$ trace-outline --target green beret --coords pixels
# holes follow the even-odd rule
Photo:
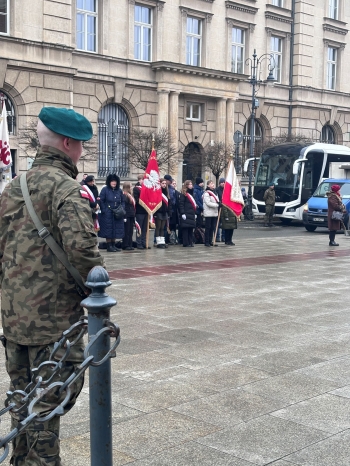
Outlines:
[[[91,124],[86,117],[78,113],[71,109],[52,107],[43,107],[38,117],[47,128],[56,133],[79,141],[86,141],[91,139],[93,135],[92,125]]]

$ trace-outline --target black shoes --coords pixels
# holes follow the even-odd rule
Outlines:
[[[236,244],[232,242],[232,241],[230,242],[225,242],[226,245],[233,246]]]
[[[339,246],[339,243],[337,243],[334,241],[330,241],[329,244],[329,246]]]

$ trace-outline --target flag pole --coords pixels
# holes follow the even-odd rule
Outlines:
[[[218,218],[216,226],[214,238],[213,243],[215,247],[216,241],[216,237],[218,229],[220,218],[221,210],[221,206],[218,212]]]

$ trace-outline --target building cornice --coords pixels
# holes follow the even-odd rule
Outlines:
[[[189,15],[193,15],[206,20],[207,23],[210,23],[212,19],[213,15],[213,14],[208,12],[204,12],[199,10],[192,9],[184,6],[180,6],[181,15],[184,17],[186,17]]]
[[[227,0],[225,1],[226,9],[232,9],[246,13],[250,14],[254,14],[254,15],[258,12],[259,8],[240,3],[235,2],[231,0]]]
[[[343,28],[341,28],[331,25],[327,23],[324,23],[323,26],[323,30],[326,31],[331,32],[337,34],[343,35],[345,36],[348,32],[348,30]]]
[[[169,62],[163,61],[153,62],[151,65],[152,70],[157,71],[167,71],[169,72],[196,75],[200,77],[206,77],[225,80],[232,81],[240,81],[248,79],[248,75],[242,74],[237,74],[230,72],[218,70],[211,69],[202,67],[198,67],[176,63]]]
[[[281,22],[284,22],[290,24],[293,22],[292,18],[290,17],[275,13],[275,12],[270,11],[266,11],[265,14],[265,18]]]

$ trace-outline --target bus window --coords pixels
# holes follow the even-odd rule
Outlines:
[[[323,163],[324,157],[324,153],[314,151],[310,151],[306,156],[307,160],[304,165],[304,168],[302,184],[302,198],[304,202],[312,196],[318,186],[320,182]]]

